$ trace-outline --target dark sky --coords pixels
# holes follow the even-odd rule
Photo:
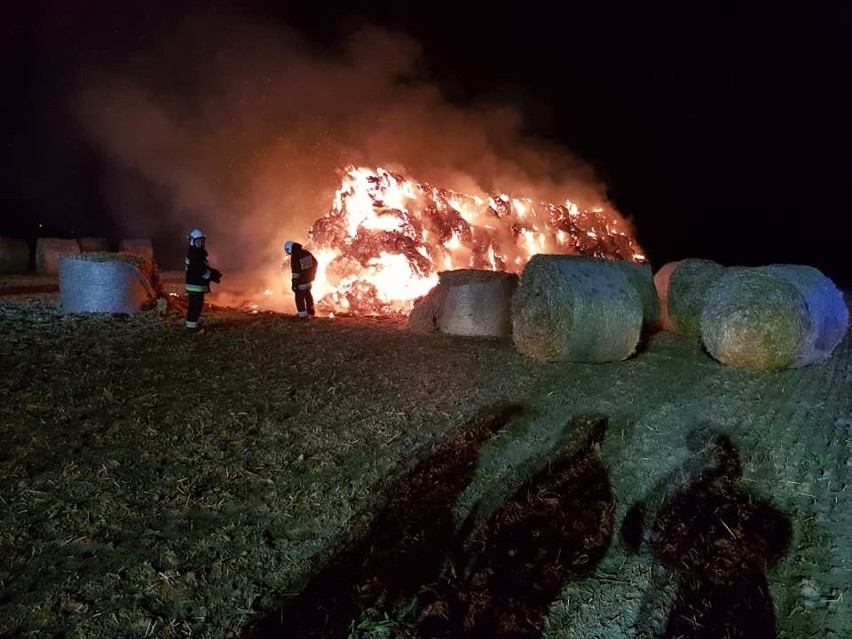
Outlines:
[[[844,2],[742,4],[738,9],[698,9],[695,3],[554,3],[509,2],[477,9],[472,3],[358,3],[358,12],[336,13],[324,3],[234,2],[227,4],[76,2],[40,1],[7,6],[3,24],[5,78],[4,235],[60,234],[99,235],[128,232],[115,226],[113,159],[122,152],[93,143],[100,114],[81,127],[68,100],[80,87],[80,78],[95,73],[145,76],[145,95],[174,96],[177,83],[183,95],[177,110],[192,122],[191,109],[207,110],[205,101],[191,98],[193,85],[208,93],[232,47],[217,42],[216,29],[200,30],[196,38],[174,37],[187,13],[238,14],[267,29],[259,39],[274,43],[279,29],[291,28],[306,35],[305,47],[335,46],[367,23],[412,37],[423,48],[415,70],[462,110],[503,103],[520,113],[522,134],[562,147],[591,164],[607,186],[609,199],[635,224],[639,240],[656,268],[674,259],[705,257],[726,264],[800,263],[816,266],[843,288],[852,288],[852,269],[846,256],[851,241],[842,228],[851,210],[846,195],[850,171],[850,102],[847,77],[852,60],[851,11]],[[135,188],[137,207],[161,207],[168,196]],[[123,156],[122,179],[130,183],[148,172]],[[182,238],[184,229],[174,220],[155,230]],[[191,210],[198,199],[178,198]],[[260,141],[269,131],[255,131]]]

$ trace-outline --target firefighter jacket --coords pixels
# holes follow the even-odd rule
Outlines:
[[[210,291],[210,282],[216,280],[216,270],[211,268],[208,264],[207,259],[208,252],[202,247],[189,246],[185,262],[185,290],[190,293],[206,293]]]
[[[292,278],[292,283],[294,287],[300,285],[308,284],[312,283],[315,277],[317,269],[317,262],[314,256],[308,251],[304,249],[300,243],[294,243],[290,257]]]

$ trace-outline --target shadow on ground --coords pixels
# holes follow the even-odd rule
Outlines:
[[[597,454],[609,423],[605,416],[580,417],[567,424],[564,431],[584,434],[583,443],[563,443],[548,460],[540,460],[520,489],[475,530],[470,519],[457,530],[453,515],[455,503],[473,477],[481,447],[522,410],[516,405],[505,405],[477,418],[463,432],[440,445],[389,490],[387,504],[363,538],[332,560],[297,597],[244,633],[244,638],[332,639],[363,635],[352,629],[357,620],[393,620],[398,626],[382,635],[413,639],[534,638],[541,637],[548,609],[567,582],[590,574],[607,552],[614,532],[614,505],[608,475]],[[634,505],[620,528],[624,541],[637,552],[648,549],[663,568],[679,573],[679,589],[663,635],[667,639],[705,639],[720,637],[775,638],[775,622],[764,570],[784,556],[791,536],[791,521],[771,505],[746,493],[740,486],[740,457],[727,436],[705,428],[690,434],[690,458],[686,465],[657,488],[664,496],[653,524],[646,531],[644,503]],[[651,592],[643,605],[643,614],[653,615],[660,601]]]
[[[347,637],[353,620],[357,620],[363,611],[378,607],[390,611],[397,603],[413,599],[424,583],[431,583],[437,580],[451,546],[458,541],[452,512],[458,497],[472,480],[481,446],[522,410],[519,405],[511,404],[498,407],[476,418],[459,434],[440,444],[438,448],[390,488],[384,510],[374,520],[365,536],[330,562],[295,599],[286,602],[280,610],[248,629],[243,637],[255,639],[286,638],[290,639],[313,638],[333,639]]]
[[[573,453],[559,454],[536,474],[477,531],[454,569],[446,572],[440,581],[425,588],[421,594],[421,611],[415,636],[425,638],[532,638],[541,636],[549,606],[558,596],[566,581],[582,577],[592,571],[605,554],[613,535],[614,505],[607,472],[595,453],[606,434],[607,420],[602,417],[584,417],[573,421],[568,428],[585,434],[585,441],[578,453],[576,445],[570,448]]]
[[[674,486],[683,487],[667,494],[649,532],[644,529],[644,504],[636,504],[629,512],[622,526],[622,535],[626,543],[638,552],[645,546],[663,567],[678,573],[678,593],[668,616],[664,639],[697,639],[724,638],[774,639],[776,635],[773,607],[764,571],[779,561],[787,551],[791,536],[791,520],[772,505],[749,494],[740,485],[741,464],[738,452],[728,437],[711,429],[698,429],[689,436],[690,462],[665,482],[664,492]],[[649,592],[642,614],[653,615],[654,594]]]

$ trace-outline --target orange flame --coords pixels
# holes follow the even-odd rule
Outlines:
[[[320,264],[315,290],[319,306],[329,311],[368,314],[408,313],[416,300],[438,283],[438,271],[465,269],[483,269],[519,273],[532,255],[539,253],[576,254],[644,262],[645,258],[620,216],[600,208],[582,210],[568,199],[561,205],[534,202],[501,194],[485,198],[465,195],[412,180],[389,170],[349,166],[345,170],[330,212],[315,222],[309,231],[310,245]]]

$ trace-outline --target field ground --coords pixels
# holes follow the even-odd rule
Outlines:
[[[662,332],[649,334],[634,357],[612,364],[545,364],[523,357],[508,340],[410,334],[401,318],[321,318],[302,323],[282,314],[208,306],[204,334],[187,335],[176,300],[169,309],[115,316],[64,316],[58,303],[55,278],[0,278],[0,442],[0,637],[523,637],[622,638],[633,637],[851,637],[852,633],[852,344],[848,334],[829,361],[799,369],[766,374],[722,366],[708,357],[697,340]]]

